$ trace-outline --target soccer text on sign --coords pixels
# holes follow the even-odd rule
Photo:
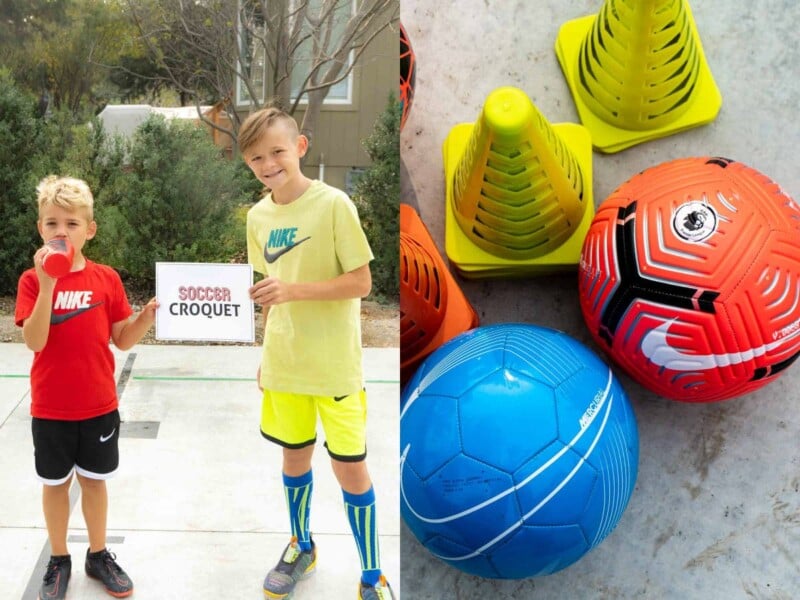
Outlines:
[[[248,295],[248,290],[252,283],[252,269],[250,265],[205,263],[156,263],[156,294],[160,305],[156,317],[156,338],[160,340],[254,342],[253,304]]]

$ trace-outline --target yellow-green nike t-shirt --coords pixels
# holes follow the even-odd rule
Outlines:
[[[256,272],[287,282],[310,282],[328,280],[367,264],[373,257],[354,205],[347,194],[315,179],[308,190],[293,202],[285,205],[276,204],[269,193],[247,212],[247,238],[248,260]],[[333,301],[300,301],[288,302],[270,307],[265,329],[261,371],[261,384],[266,389],[304,394],[339,396],[358,392],[363,386],[361,340],[360,298]]]

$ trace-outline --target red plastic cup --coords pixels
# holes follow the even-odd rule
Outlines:
[[[42,266],[45,272],[50,276],[56,278],[62,277],[70,272],[74,254],[74,249],[71,243],[65,238],[54,238],[47,243],[48,251],[43,260]]]

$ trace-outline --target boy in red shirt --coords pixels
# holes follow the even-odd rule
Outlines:
[[[125,597],[133,594],[133,583],[106,548],[106,527],[108,500],[105,480],[114,475],[118,465],[118,444],[120,421],[114,374],[114,358],[109,346],[109,338],[120,350],[127,350],[138,342],[154,322],[157,300],[152,299],[135,319],[119,276],[112,268],[87,260],[82,252],[85,243],[96,235],[97,225],[93,218],[93,196],[87,184],[81,180],[64,177],[48,176],[37,187],[39,213],[38,230],[45,244],[57,238],[67,239],[74,249],[71,271],[60,278],[51,277],[43,270],[43,261],[50,251],[45,245],[33,255],[34,266],[20,276],[14,321],[22,327],[24,342],[35,353],[31,370],[32,428],[37,476],[43,483],[43,507],[52,554],[39,595],[41,599],[64,599],[71,572],[71,560],[66,546],[69,514],[69,489],[74,471],[81,487],[83,512],[90,540],[84,568],[89,576],[101,580],[107,592],[116,597]]]

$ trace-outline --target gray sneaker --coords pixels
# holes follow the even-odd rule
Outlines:
[[[386,576],[381,575],[378,582],[373,587],[360,581],[358,600],[394,600],[395,598],[391,587],[385,577]]]
[[[287,599],[291,598],[297,582],[312,575],[316,565],[316,547],[312,539],[311,544],[311,549],[307,551],[302,551],[299,546],[296,537],[292,537],[276,566],[268,573],[264,581],[263,590],[266,597],[273,599]]]

